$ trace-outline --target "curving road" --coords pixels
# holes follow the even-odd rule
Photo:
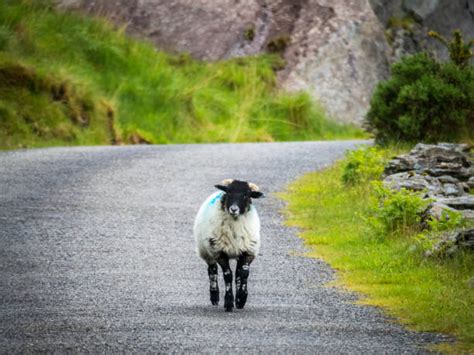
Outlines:
[[[207,267],[195,254],[192,227],[194,217],[200,204],[221,179],[231,177],[254,181],[267,193],[283,190],[286,184],[303,173],[324,167],[360,142],[313,142],[307,143],[235,144],[61,148],[0,152],[0,353],[36,352],[151,353],[380,353],[425,352],[423,345],[442,340],[439,335],[409,332],[384,316],[377,309],[353,304],[355,296],[323,285],[334,278],[334,273],[324,262],[300,256],[305,249],[293,230],[283,226],[280,214],[281,202],[273,195],[256,202],[262,221],[262,245],[260,257],[252,264],[249,285],[250,294],[246,309],[225,314],[222,304],[216,309],[208,300]]]

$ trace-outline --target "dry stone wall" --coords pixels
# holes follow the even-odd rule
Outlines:
[[[426,220],[432,218],[441,219],[447,211],[459,211],[466,220],[474,221],[474,195],[470,193],[474,188],[474,157],[468,145],[462,144],[449,144],[445,143],[436,145],[419,144],[407,154],[397,156],[388,163],[384,173],[385,177],[383,181],[385,185],[395,190],[405,189],[419,192],[424,194],[424,198],[430,199],[432,202],[424,215]],[[429,254],[438,254],[438,251],[453,253],[460,248],[465,248],[474,251],[474,228],[464,230],[450,231],[441,236],[441,240]]]

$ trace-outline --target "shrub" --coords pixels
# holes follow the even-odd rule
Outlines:
[[[385,160],[383,154],[379,149],[372,147],[364,147],[353,151],[349,151],[346,155],[346,157],[343,169],[342,180],[345,185],[353,185],[380,178],[381,175],[384,169]]]
[[[423,213],[431,202],[429,199],[423,199],[420,194],[404,189],[397,191],[384,186],[382,182],[375,180],[372,184],[374,192],[368,214],[367,222],[371,230],[381,237],[393,234],[400,235],[411,235],[413,232],[420,231],[422,227],[421,222]]]
[[[447,47],[451,61],[455,64],[460,67],[464,67],[469,65],[469,62],[473,56],[473,53],[470,48],[474,46],[474,39],[466,43],[463,39],[460,30],[455,30],[453,33],[453,40],[449,41],[438,33],[434,31],[431,31],[427,34],[431,37],[436,39]]]
[[[385,144],[395,141],[418,142],[456,141],[471,134],[474,126],[474,70],[471,64],[464,67],[451,63],[439,63],[425,53],[422,53],[407,57],[392,66],[392,75],[390,79],[379,83],[371,100],[371,105],[366,117],[366,123],[368,130],[375,134],[376,143]]]

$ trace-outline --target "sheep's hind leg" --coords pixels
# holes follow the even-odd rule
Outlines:
[[[244,308],[247,298],[248,294],[247,287],[247,282],[249,274],[249,267],[254,258],[254,256],[249,255],[245,253],[238,258],[236,270],[236,299],[235,304],[237,309],[241,309]]]
[[[218,305],[219,301],[219,297],[218,276],[218,268],[217,264],[210,264],[208,267],[208,272],[210,284],[210,300],[213,306],[214,305]]]
[[[225,284],[225,288],[224,307],[227,312],[232,312],[234,305],[234,299],[232,287],[232,272],[229,264],[229,260],[227,255],[221,254],[217,261],[222,268]]]

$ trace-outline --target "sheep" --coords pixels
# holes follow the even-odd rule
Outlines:
[[[252,199],[260,198],[264,196],[256,184],[231,179],[227,179],[214,187],[220,190],[209,196],[201,206],[197,214],[194,225],[194,237],[196,241],[198,254],[208,264],[208,273],[210,284],[210,300],[213,306],[219,304],[218,272],[217,263],[221,266],[224,275],[225,287],[224,307],[227,312],[233,312],[234,298],[232,287],[232,273],[229,263],[229,259],[237,259],[235,283],[236,283],[236,295],[235,308],[242,309],[245,305],[248,293],[247,288],[247,281],[249,274],[249,266],[258,253],[260,245],[260,221],[256,209],[252,204]]]

